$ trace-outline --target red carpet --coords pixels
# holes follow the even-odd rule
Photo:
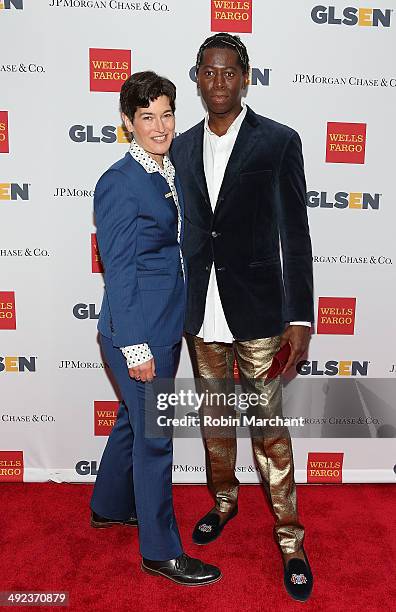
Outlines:
[[[284,591],[282,580],[282,563],[272,536],[272,519],[259,486],[242,486],[239,515],[228,525],[220,539],[205,548],[193,545],[189,537],[196,519],[210,508],[210,499],[205,486],[174,486],[175,506],[186,552],[220,566],[225,577],[212,587],[186,588],[144,574],[140,571],[136,529],[122,527],[100,530],[90,529],[88,508],[91,485],[45,484],[4,484],[0,485],[1,513],[0,549],[1,553],[0,590],[61,590],[70,592],[70,606],[64,610],[83,612],[89,611],[162,612],[209,612],[321,610],[343,612],[382,611],[395,609],[395,580],[393,575],[396,554],[395,515],[395,488],[391,485],[316,485],[298,487],[300,513],[307,530],[306,547],[315,577],[314,593],[308,603],[293,602]]]

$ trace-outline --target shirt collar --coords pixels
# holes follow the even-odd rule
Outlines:
[[[247,111],[247,106],[243,100],[241,102],[242,110],[229,127],[225,135],[233,131],[238,131],[246,115]],[[212,132],[209,126],[209,114],[207,113],[205,117],[204,128],[209,134],[218,136]]]
[[[163,161],[164,165],[163,169],[134,139],[132,139],[129,150],[129,152],[134,159],[143,166],[147,173],[152,173],[159,172],[163,176],[168,176],[173,179],[175,175],[175,169],[168,156],[165,155]]]

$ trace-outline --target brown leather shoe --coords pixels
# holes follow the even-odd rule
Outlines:
[[[191,558],[183,552],[178,558],[165,561],[154,561],[143,558],[141,566],[142,570],[147,573],[153,575],[161,576],[181,585],[188,586],[202,586],[214,583],[221,579],[222,575],[220,570],[216,567],[205,563],[197,559]]]
[[[98,528],[107,528],[115,525],[119,525],[133,527],[138,527],[138,522],[137,518],[132,516],[128,520],[124,521],[106,518],[100,516],[93,511],[91,511],[91,519],[90,521],[91,527]]]

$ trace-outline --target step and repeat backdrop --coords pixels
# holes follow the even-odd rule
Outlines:
[[[316,318],[309,353],[285,385],[285,414],[304,417],[305,425],[293,437],[297,482],[392,482],[395,477],[395,392],[396,366],[395,335],[396,205],[395,198],[396,2],[379,0],[373,6],[357,1],[319,5],[312,1],[163,0],[158,2],[115,0],[1,0],[0,9],[0,481],[94,481],[105,442],[116,417],[118,401],[102,363],[95,330],[104,286],[96,244],[93,205],[94,186],[101,173],[127,151],[128,143],[122,128],[118,106],[119,88],[132,72],[151,68],[177,83],[177,130],[182,133],[205,115],[194,79],[195,56],[202,41],[213,32],[227,31],[240,34],[249,51],[252,71],[245,101],[257,112],[294,127],[302,137],[307,179],[307,207],[312,235]],[[205,482],[204,454],[200,438],[195,435],[175,439],[174,482]],[[258,482],[248,439],[239,439],[238,478],[243,482]],[[191,376],[191,365],[184,345],[178,378],[184,381]]]

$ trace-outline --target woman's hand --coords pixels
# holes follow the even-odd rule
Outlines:
[[[154,358],[137,366],[129,369],[129,376],[134,379],[139,381],[146,382],[151,382],[156,375],[155,370],[155,365]]]

